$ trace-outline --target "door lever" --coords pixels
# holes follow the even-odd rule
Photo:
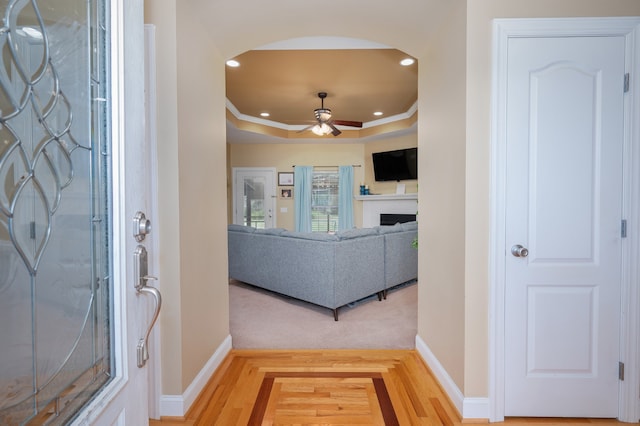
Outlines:
[[[155,305],[154,314],[144,337],[139,340],[137,347],[137,363],[138,367],[143,368],[149,358],[148,345],[148,341],[150,333],[159,315],[162,303],[161,293],[155,287],[145,286],[138,290],[139,293],[144,293],[153,295],[155,299]],[[145,277],[145,279],[158,279],[154,277]]]
[[[134,285],[138,294],[149,294],[154,297],[155,303],[154,314],[143,338],[140,339],[137,346],[137,364],[139,368],[143,368],[149,358],[148,345],[148,340],[152,329],[159,315],[162,303],[161,293],[155,288],[148,285],[148,281],[157,279],[158,278],[148,275],[148,256],[146,248],[139,244],[134,252]]]

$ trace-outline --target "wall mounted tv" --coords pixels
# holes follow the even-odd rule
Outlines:
[[[408,148],[404,149],[391,151],[372,153],[375,181],[389,181],[414,180],[418,178],[417,161],[417,148]]]

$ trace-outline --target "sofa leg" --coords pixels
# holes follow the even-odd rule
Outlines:
[[[384,300],[388,299],[387,298],[387,289],[386,289],[382,291]]]
[[[381,294],[384,292],[380,291],[382,292],[377,292],[377,296],[379,301],[383,301],[382,300],[383,295]]]
[[[338,308],[334,308],[336,309],[333,309],[334,316],[334,320],[337,321],[338,321]]]

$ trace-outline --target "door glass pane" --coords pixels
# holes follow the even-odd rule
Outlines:
[[[0,233],[0,424],[65,424],[108,381],[113,369],[110,324],[110,205],[109,144],[107,120],[107,37],[104,29],[108,28],[103,0],[0,0],[3,25],[0,32]]]
[[[244,177],[244,190],[243,194],[244,200],[244,225],[260,229],[265,229],[265,185],[266,179],[263,177]]]

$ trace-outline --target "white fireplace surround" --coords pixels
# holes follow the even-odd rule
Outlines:
[[[380,225],[380,214],[416,214],[418,210],[417,199],[418,201],[418,193],[411,193],[409,194],[393,194],[373,195],[355,196],[355,199],[363,202],[363,216],[362,227],[367,228],[374,227]]]

